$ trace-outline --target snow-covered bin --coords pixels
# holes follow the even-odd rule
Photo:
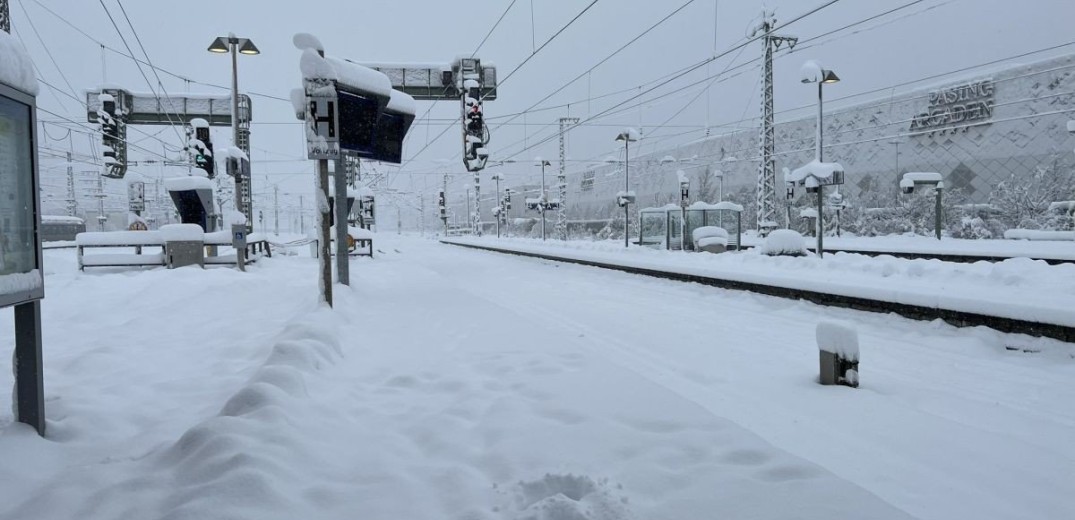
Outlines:
[[[725,252],[728,244],[728,233],[725,229],[714,226],[701,226],[692,231],[692,237],[696,250],[714,253],[720,253]]]
[[[819,351],[820,367],[819,382],[824,385],[835,385],[840,384],[858,388],[859,380],[858,374],[859,366],[859,344],[857,331],[851,326],[844,323],[832,321],[823,321],[816,326],[816,340]]]
[[[771,232],[759,249],[759,253],[771,256],[805,256],[807,253],[802,235],[794,230],[784,229],[778,229]]]
[[[204,254],[204,244],[205,234],[202,228],[195,224],[173,224],[163,226],[158,230],[164,241],[165,259],[167,267],[171,269],[192,265],[204,266],[205,261]]]

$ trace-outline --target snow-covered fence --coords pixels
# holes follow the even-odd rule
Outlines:
[[[859,362],[859,344],[857,331],[849,325],[831,321],[825,321],[818,324],[816,328],[816,340],[819,351],[820,367],[819,382],[824,385],[835,385],[840,384],[858,388],[859,380],[858,374]]]

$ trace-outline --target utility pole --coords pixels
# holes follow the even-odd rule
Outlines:
[[[440,215],[444,228],[444,236],[447,237],[449,228],[447,210],[448,191],[447,190],[449,178],[449,174],[444,174],[443,179],[443,186],[440,195],[439,205]]]
[[[304,198],[301,194],[299,197],[299,233],[305,233],[304,214]]]
[[[279,234],[279,205],[278,196],[279,192],[278,185],[274,184],[273,188],[274,192],[274,234],[278,236]]]
[[[98,200],[98,214],[97,218],[99,231],[104,231],[104,224],[107,218],[104,214],[104,200],[106,196],[103,189],[102,176],[97,174],[96,179],[96,191],[95,196]]]
[[[762,33],[763,52],[762,101],[762,118],[759,143],[761,149],[756,198],[757,210],[757,225],[760,233],[764,235],[775,227],[776,174],[774,161],[775,143],[773,85],[773,53],[787,42],[789,49],[793,49],[799,38],[772,34],[776,24],[774,13],[770,11],[763,11],[763,20],[753,31],[751,36]]]
[[[566,170],[566,159],[565,136],[568,125],[573,125],[579,123],[579,118],[567,117],[559,118],[559,142],[560,164],[558,178],[558,191],[559,203],[556,226],[556,231],[560,240],[566,241],[568,237],[568,230],[566,210],[567,189]]]

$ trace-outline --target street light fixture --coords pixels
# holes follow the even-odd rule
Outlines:
[[[237,76],[237,55],[241,53],[245,55],[256,55],[261,53],[250,39],[244,38],[237,38],[232,33],[225,37],[217,37],[208,48],[209,52],[221,54],[230,52],[232,64],[232,128],[233,146],[242,149],[249,158],[250,151],[247,143],[241,143],[239,124],[239,98]],[[235,174],[237,207],[246,213],[248,227],[252,226],[253,219],[252,210],[252,197],[250,208],[245,207],[243,183],[247,183],[247,193],[252,193],[252,187],[248,185],[252,180],[241,171]]]
[[[625,167],[625,187],[623,192],[618,198],[618,202],[624,209],[624,242],[625,248],[629,247],[629,217],[630,205],[634,200],[634,196],[631,194],[629,186],[629,143],[638,141],[637,131],[629,127],[615,137],[615,142],[623,142],[625,147],[625,159],[624,163]]]

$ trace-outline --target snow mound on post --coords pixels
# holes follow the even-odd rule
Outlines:
[[[297,49],[302,50],[310,49],[322,52],[324,51],[324,46],[316,36],[308,33],[298,33],[293,36],[293,44]]]
[[[940,173],[930,172],[907,172],[902,177],[899,184],[900,188],[905,189],[913,189],[916,184],[935,184],[939,187],[943,187],[943,178]]]
[[[163,238],[165,242],[182,241],[203,241],[205,232],[198,224],[169,224],[159,227],[159,233]]]
[[[765,241],[759,249],[759,253],[770,256],[804,256],[806,252],[802,235],[794,230],[784,229],[778,229],[771,232],[767,237]]]
[[[823,78],[823,68],[816,60],[808,60],[801,65],[800,73],[802,82],[811,83],[821,82]]]
[[[836,172],[844,172],[842,165],[838,163],[821,162],[816,159],[792,171],[789,176],[785,170],[785,183],[803,183],[809,178],[814,178],[820,180],[826,180],[831,179]]]
[[[850,324],[834,321],[822,321],[816,327],[816,339],[818,347],[821,351],[829,352],[849,361],[859,361],[859,344],[857,332]]]
[[[34,96],[38,94],[39,90],[31,58],[21,43],[13,36],[6,32],[0,31],[0,82],[24,93]]]
[[[300,70],[304,79],[313,79],[336,80],[337,78],[335,69],[322,57],[314,50],[309,48],[304,50],[300,60]]]

